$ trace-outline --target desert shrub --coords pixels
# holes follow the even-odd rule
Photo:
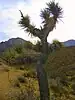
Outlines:
[[[26,68],[24,66],[20,66],[20,70],[24,70]]]
[[[29,91],[27,89],[27,92],[24,88],[24,90],[20,89],[19,91],[10,91],[8,95],[8,100],[39,100],[39,95],[38,97],[34,95],[34,94],[33,90]]]
[[[23,84],[18,81],[18,79],[17,82],[19,82],[20,86],[21,87],[16,86],[19,88],[11,89],[13,91],[9,91],[8,96],[9,99],[7,100],[39,100],[39,95],[38,82],[37,81],[33,81],[35,80],[31,78],[26,78],[27,81],[25,81],[27,82]],[[25,78],[24,75],[23,77]],[[15,84],[17,85],[17,83]],[[21,76],[21,78],[22,78],[22,77]],[[15,82],[16,82],[16,81],[15,80]]]
[[[20,88],[20,84],[18,80],[15,80],[12,85],[14,86],[12,87],[15,87]]]
[[[18,78],[16,79],[18,79],[20,83],[25,83],[26,81],[24,76],[18,76]]]
[[[2,65],[2,63],[0,61],[0,65]]]
[[[62,42],[61,42],[55,39],[55,40],[52,41],[52,45],[51,43],[49,47],[50,52],[56,51],[57,50],[65,46],[64,45]]]
[[[22,55],[24,56],[21,55],[17,57],[17,59],[16,57],[14,61],[16,65],[17,64],[28,64],[35,63],[36,62],[36,58],[35,57],[27,56]]]
[[[37,54],[33,49],[32,51],[33,47],[32,49],[33,44],[29,42],[26,42],[25,46],[20,44],[21,45],[16,45],[13,47],[6,49],[0,56],[3,60],[7,62],[7,64],[12,65],[13,65],[17,64],[15,65],[20,64],[27,64],[28,63],[29,64],[35,62],[36,62],[37,57],[36,59]]]
[[[75,84],[72,84],[71,88],[74,90],[75,93]]]
[[[23,52],[23,48],[24,48],[22,44],[18,44],[20,45],[17,45],[14,47],[15,51],[19,54]]]
[[[4,67],[4,71],[7,72],[9,72],[10,71],[8,67]]]
[[[33,48],[33,44],[31,42],[27,41],[26,43],[25,41],[24,47],[27,49],[32,49]]]
[[[36,72],[34,71],[27,71],[22,75],[25,77],[36,78]]]
[[[17,55],[16,51],[12,48],[10,48],[8,49],[2,53],[2,59],[6,61],[7,63],[11,63],[15,58]]]

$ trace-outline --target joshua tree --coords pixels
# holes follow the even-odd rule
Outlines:
[[[24,16],[22,12],[20,10],[21,16],[21,21],[20,19],[19,23],[24,30],[25,28],[25,32],[26,31],[30,34],[34,36],[39,38],[41,40],[43,53],[41,54],[45,55],[45,56],[40,58],[37,62],[37,73],[39,85],[40,93],[40,100],[50,100],[49,97],[49,93],[48,82],[46,73],[43,67],[43,64],[42,59],[47,55],[48,55],[48,47],[47,38],[50,32],[56,27],[56,23],[58,22],[58,18],[59,20],[62,16],[62,9],[57,2],[56,4],[55,1],[50,1],[52,2],[47,3],[47,8],[43,9],[41,12],[40,17],[41,17],[43,21],[42,22],[43,25],[39,27],[41,28],[36,28],[35,26],[30,23],[30,19],[28,15]]]

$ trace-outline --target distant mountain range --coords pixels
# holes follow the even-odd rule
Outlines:
[[[13,45],[24,44],[26,41],[27,43],[27,41],[21,38],[12,38],[7,41],[3,42],[0,43],[0,52],[2,52],[8,48],[15,46]]]
[[[75,40],[70,40],[63,42],[63,43],[66,47],[75,46]]]
[[[0,52],[2,52],[8,48],[15,46],[13,45],[24,44],[26,41],[27,43],[27,41],[21,38],[12,38],[7,41],[3,42],[0,43]],[[75,46],[75,40],[69,40],[62,43],[67,47],[74,46]]]

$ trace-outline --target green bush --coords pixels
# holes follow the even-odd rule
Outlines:
[[[75,93],[75,83],[73,84],[72,85],[71,87],[74,91]]]
[[[8,67],[4,67],[4,71],[7,72],[9,72],[10,71]]]
[[[33,44],[31,42],[27,41],[26,43],[25,41],[24,47],[27,49],[32,49],[33,48]]]
[[[15,59],[15,58],[17,55],[16,51],[12,48],[11,48],[7,49],[7,50],[3,52],[2,57],[6,62],[10,63],[11,61],[11,60]]]
[[[25,83],[26,81],[24,76],[20,76],[19,75],[18,80],[20,83]]]
[[[36,72],[34,71],[28,71],[24,73],[23,76],[25,77],[36,78],[37,76],[36,77]]]
[[[15,87],[20,88],[20,84],[19,81],[16,80],[13,85]]]
[[[20,70],[24,70],[25,68],[26,67],[22,66],[21,65]]]
[[[55,39],[55,40],[52,41],[52,44],[50,44],[49,49],[50,53],[51,52],[58,50],[63,47],[64,47],[64,44],[61,42]]]
[[[17,53],[19,54],[23,52],[23,48],[24,48],[22,44],[18,45],[17,44],[14,48]]]

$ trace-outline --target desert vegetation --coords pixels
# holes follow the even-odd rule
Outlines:
[[[39,87],[37,78],[37,74],[35,66],[35,63],[30,64],[14,65],[7,65],[7,63],[3,60],[1,58],[0,63],[0,99],[3,100],[31,100],[28,98],[32,98],[32,100],[39,100],[40,98]],[[45,69],[47,73],[48,78],[48,82],[50,90],[50,94],[51,100],[53,99],[60,100],[74,100],[75,98],[75,88],[74,90],[75,84],[75,55],[74,57],[75,51],[75,47],[63,47],[49,54],[48,59],[45,64]],[[62,59],[63,58],[65,59]]]
[[[37,27],[30,23],[30,18],[28,15],[26,16],[25,17],[20,9],[21,18],[18,24],[28,33],[40,39],[35,45],[28,41],[25,41],[18,38],[18,39],[18,43],[20,39],[20,43],[19,44],[15,44],[16,42],[12,42],[14,43],[13,45],[8,48],[8,46],[5,50],[3,49],[1,50],[0,57],[0,100],[75,100],[75,47],[65,47],[63,43],[62,43],[58,40],[53,40],[53,41],[50,45],[47,41],[47,38],[50,32],[54,31],[53,30],[56,26],[56,24],[62,16],[63,11],[62,10],[62,9],[57,2],[56,4],[55,1],[50,1],[52,2],[47,3],[47,8],[45,8],[41,11],[41,15],[40,16],[42,19],[42,25],[44,25],[39,27],[41,28],[35,28]],[[12,41],[12,39],[9,40]],[[3,41],[1,44],[3,43],[4,45]]]

